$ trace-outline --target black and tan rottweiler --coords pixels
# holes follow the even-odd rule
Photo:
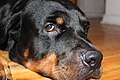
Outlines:
[[[73,4],[68,0],[9,0],[0,10],[0,49],[9,51],[9,57],[12,61],[16,62],[37,73],[46,77],[50,78],[54,80],[86,80],[90,78],[99,78],[100,76],[100,70],[102,58],[102,55],[100,51],[88,40],[87,35],[89,27],[89,21],[85,15],[78,7]],[[2,67],[1,73],[0,74],[2,79],[5,80],[12,80],[11,75],[6,61],[5,61],[3,57],[0,57],[0,63]]]

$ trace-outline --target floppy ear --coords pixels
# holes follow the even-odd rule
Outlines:
[[[79,17],[79,22],[81,26],[83,29],[82,30],[83,36],[81,37],[87,38],[88,31],[90,26],[90,21],[84,13],[84,11],[83,13],[81,9],[78,9],[78,11],[79,11],[81,15]]]
[[[6,27],[8,22],[7,22],[9,18],[9,14],[10,10],[9,12],[10,6],[11,5],[7,4],[1,8],[0,11],[0,49],[2,49],[6,48],[7,44],[6,42],[7,40],[7,35],[8,37],[7,32],[7,27]]]
[[[88,31],[90,26],[90,22],[85,15],[81,21],[81,24],[84,30],[85,37],[87,37]]]
[[[80,8],[76,7],[80,14],[79,16],[78,14],[79,18],[79,22],[81,26],[83,29],[82,31],[83,35],[82,37],[87,38],[88,31],[90,26],[90,21],[86,15],[85,14]]]
[[[4,49],[3,50],[7,48],[8,47],[9,47],[8,41],[10,44],[12,40],[13,43],[14,39],[14,36],[13,35],[17,34],[20,30],[21,29],[22,19],[22,11],[26,4],[28,0],[13,0],[14,2],[9,3],[2,7],[0,11],[0,49]]]

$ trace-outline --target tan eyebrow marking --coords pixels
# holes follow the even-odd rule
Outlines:
[[[57,24],[62,25],[64,23],[64,19],[61,17],[60,17],[56,18],[56,20]]]

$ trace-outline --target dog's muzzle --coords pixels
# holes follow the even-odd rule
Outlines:
[[[53,73],[56,73],[54,74],[53,74],[55,79],[58,80],[86,80],[90,78],[100,78],[101,76],[101,62],[103,57],[101,53],[102,52],[100,52],[96,50],[91,50],[81,49],[78,47],[74,49],[69,53],[69,55],[67,55],[68,53],[66,53],[66,55],[64,53],[64,58],[60,58],[60,59],[57,64],[55,68],[53,69]]]

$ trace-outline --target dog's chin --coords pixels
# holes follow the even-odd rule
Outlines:
[[[91,77],[94,79],[99,79],[101,76],[101,72],[102,74],[101,69],[100,67],[100,69],[96,69],[95,72],[94,71]]]
[[[101,76],[101,69],[97,69],[93,71],[94,70],[92,70],[87,73],[85,73],[87,74],[82,76],[85,76],[81,79],[79,80],[98,80]]]
[[[99,69],[97,69],[90,75],[85,76],[88,78],[81,79],[84,80],[98,80],[101,76],[101,70]],[[90,73],[89,72],[89,74],[90,74]]]
[[[55,75],[52,77],[53,80],[98,80],[101,77],[101,70],[100,69],[96,69],[95,71],[92,71],[93,70],[85,72],[84,74],[80,74],[82,71],[78,72],[79,70],[77,72],[72,72],[72,70],[70,72],[68,71],[66,72],[64,69],[66,68],[67,69],[65,66],[64,69],[60,69],[55,71]],[[68,70],[69,70],[69,69]]]

